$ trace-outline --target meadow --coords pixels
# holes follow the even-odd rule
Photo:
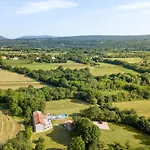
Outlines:
[[[16,89],[20,87],[26,87],[30,85],[34,86],[35,88],[39,88],[44,86],[45,85],[32,79],[24,76],[25,75],[22,75],[15,73],[3,70],[0,69],[0,89],[7,89],[9,88]]]
[[[122,102],[113,103],[113,105],[121,109],[121,110],[128,109],[132,109],[132,107],[135,111],[136,109],[137,114],[141,116],[144,116],[148,118],[150,117],[150,100],[140,100],[136,101],[132,101],[128,102],[130,101]]]
[[[148,147],[145,145],[149,145],[150,144],[150,140],[149,135],[144,134],[137,130],[132,127],[124,125],[115,124],[109,123],[110,130],[101,130],[101,139],[100,137],[101,141],[105,144],[105,147],[107,147],[106,144],[112,144],[113,142],[117,142],[123,145],[125,145],[126,142],[130,144],[133,147]]]
[[[78,69],[89,68],[91,73],[96,76],[100,76],[112,74],[123,73],[133,73],[135,74],[136,72],[132,70],[121,67],[121,66],[109,64],[103,63],[99,63],[99,64],[95,66],[91,66],[87,64],[83,64],[74,62],[73,61],[69,61],[66,63],[40,63],[34,62],[36,63],[30,63],[26,61],[22,60],[4,60],[5,63],[6,61],[6,63],[11,65],[14,66],[26,67],[32,70],[33,69],[39,69],[46,70],[55,69],[59,67],[60,66],[61,66],[65,69],[67,68],[74,69]]]

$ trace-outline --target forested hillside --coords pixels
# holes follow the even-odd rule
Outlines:
[[[32,36],[31,38],[10,40],[0,41],[0,46],[3,47],[16,48],[14,49],[20,48],[24,49],[31,48],[37,49],[41,48],[44,49],[55,48],[59,49],[72,48],[92,49],[126,49],[145,50],[150,50],[150,36],[148,35],[144,35],[142,36],[82,36],[68,37],[44,38],[38,38],[41,36],[39,36],[35,38]]]

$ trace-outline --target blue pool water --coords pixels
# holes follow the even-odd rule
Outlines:
[[[66,114],[58,114],[60,115],[52,116],[54,115],[50,115],[49,114],[48,119],[52,120],[59,119],[64,119],[69,116]]]

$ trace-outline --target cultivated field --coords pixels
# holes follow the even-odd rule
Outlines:
[[[66,70],[66,68],[75,69],[79,69],[86,68],[88,67],[93,75],[98,76],[102,76],[106,74],[108,75],[110,74],[123,73],[127,72],[128,73],[136,73],[136,72],[129,69],[127,69],[117,65],[108,64],[104,63],[100,63],[99,65],[93,67],[93,66],[83,64],[74,62],[73,61],[69,61],[66,63],[36,63],[36,62],[31,64],[25,61],[21,60],[5,60],[6,63],[9,64],[13,66],[17,66],[26,67],[32,70],[33,69],[39,69],[46,70],[55,69],[59,67],[59,66],[63,66]]]
[[[119,108],[123,110],[126,109],[133,109],[131,108],[135,109],[138,115],[147,117],[148,119],[150,116],[150,100],[142,100],[138,101],[134,101],[128,102],[130,101],[124,102],[118,102],[113,104],[113,105],[118,107]]]
[[[125,61],[129,63],[138,63],[143,61],[143,59],[141,58],[111,58],[109,59],[116,60],[114,59],[118,60]]]
[[[65,148],[69,143],[71,139],[71,137],[70,132],[67,131],[59,126],[58,124],[64,123],[67,119],[63,120],[53,121],[54,128],[49,131],[42,133],[33,133],[33,138],[32,136],[33,141],[39,139],[37,138],[42,137],[45,139],[45,143],[46,149],[55,149],[53,150],[57,149],[57,150]],[[81,111],[79,110],[82,110],[89,107],[90,105],[86,103],[79,100],[73,100],[67,99],[69,100],[62,100],[47,102],[46,104],[45,113],[60,114],[68,114],[69,116],[68,120],[69,118],[70,120],[72,116],[75,115]]]
[[[23,76],[25,75],[16,74],[18,73],[13,73],[8,71],[2,70],[0,68],[0,89],[7,89],[9,88],[16,89],[20,87],[26,87],[30,85],[34,86],[35,88],[39,88],[44,86],[44,85],[30,78]]]
[[[112,144],[114,142],[118,142],[123,145],[127,142],[129,142],[129,144],[133,147],[145,147],[150,144],[150,139],[148,135],[144,134],[137,130],[129,126],[123,125],[121,125],[109,123],[110,130],[101,130],[101,138],[100,138],[102,142],[104,142],[106,144]]]
[[[15,120],[11,117],[2,113],[2,111],[0,111],[0,145],[6,143],[8,139],[10,139],[16,136],[16,135],[21,129],[21,124],[20,124]]]

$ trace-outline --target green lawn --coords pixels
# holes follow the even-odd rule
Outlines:
[[[35,146],[35,143],[38,138],[41,137],[45,139],[45,148],[48,150],[61,150],[65,148],[66,148],[69,143],[71,139],[71,137],[70,132],[64,129],[59,127],[60,126],[54,126],[54,128],[46,132],[42,133],[33,133],[32,139],[33,143],[33,146]]]
[[[31,63],[27,62],[29,61],[19,60],[4,60],[5,63],[6,61],[6,63],[11,65],[14,66],[26,67],[32,70],[33,69],[41,69],[46,70],[55,69],[59,67],[60,66],[64,66],[62,67],[67,68],[76,69],[74,68],[80,69],[85,68],[90,66],[88,65],[82,64],[71,61],[69,61],[66,63],[37,63],[39,62]]]
[[[26,67],[30,69],[41,69],[46,70],[55,69],[59,67],[59,66],[63,66],[66,70],[66,68],[75,69],[75,68],[78,69],[86,68],[88,67],[93,75],[98,76],[102,76],[106,74],[109,75],[109,74],[126,73],[126,72],[129,73],[136,73],[136,72],[129,69],[127,69],[117,65],[108,64],[104,63],[100,63],[100,64],[94,67],[94,66],[87,65],[79,63],[73,62],[74,61],[69,61],[66,63],[37,63],[37,62],[30,64],[29,62],[21,60],[4,60],[4,62],[13,66],[17,66]]]
[[[119,108],[123,110],[124,109],[132,109],[132,108],[136,110],[136,111],[140,116],[144,116],[148,118],[150,117],[150,100],[141,100],[139,101],[134,101],[128,102],[130,101],[125,102],[121,102],[113,103],[113,105],[118,107]]]
[[[47,113],[60,114],[64,114],[73,115],[75,113],[79,113],[81,109],[82,110],[87,108],[91,105],[87,103],[80,100],[76,100],[66,99],[64,100],[59,100],[48,102],[46,102],[46,106],[44,112]]]
[[[58,149],[57,150],[61,149],[66,148],[66,147],[69,143],[71,139],[71,137],[70,132],[67,131],[59,126],[55,126],[55,124],[61,124],[65,122],[66,120],[71,119],[72,119],[72,116],[77,115],[80,111],[81,110],[88,108],[90,106],[89,104],[79,100],[64,99],[66,100],[61,100],[46,102],[45,113],[60,114],[68,114],[69,116],[69,117],[63,120],[61,120],[53,121],[54,128],[46,132],[42,133],[34,133],[32,137],[32,139],[33,141],[38,139],[38,138],[42,136],[45,140],[45,145],[47,149],[54,150]],[[34,143],[33,145],[35,145]]]
[[[106,75],[121,73],[131,73],[136,74],[138,73],[134,71],[129,69],[124,68],[118,65],[109,64],[105,63],[100,63],[99,65],[95,67],[91,67],[90,70],[92,74],[98,76],[102,76],[108,74]]]
[[[139,131],[129,126],[123,125],[121,125],[109,123],[110,130],[101,130],[101,138],[100,138],[102,142],[104,142],[106,144],[112,144],[114,142],[118,142],[123,145],[128,141],[131,146],[134,147],[146,147],[146,145],[150,145],[150,136],[147,135],[142,133]]]

